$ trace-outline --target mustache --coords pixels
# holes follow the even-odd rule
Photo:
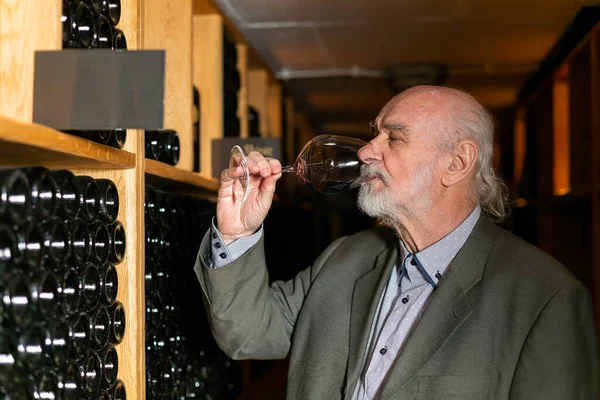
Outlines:
[[[361,178],[367,179],[372,178],[377,178],[381,180],[384,184],[388,184],[391,180],[391,176],[387,172],[379,170],[378,168],[373,165],[369,164],[363,164],[360,169],[361,173]]]

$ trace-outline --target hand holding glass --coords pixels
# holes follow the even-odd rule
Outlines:
[[[292,165],[283,167],[281,172],[288,173],[295,173],[303,182],[311,187],[317,192],[324,195],[336,194],[359,186],[362,182],[360,171],[362,163],[359,159],[357,153],[359,149],[368,143],[357,138],[335,135],[318,135],[306,144]],[[244,201],[247,195],[250,177],[246,156],[241,147],[236,145],[231,149],[229,164],[230,168],[242,166],[242,175],[234,184],[234,189],[244,190]]]

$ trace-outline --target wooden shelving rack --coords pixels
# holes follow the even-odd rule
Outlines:
[[[23,123],[0,116],[0,158],[3,164],[16,165],[28,165],[39,162],[53,168],[67,167],[72,168],[107,169],[123,169],[134,168],[136,164],[135,154],[130,152],[95,143],[91,141],[60,132],[42,125],[30,123]]]
[[[0,0],[0,164],[14,166],[41,165],[53,169],[71,169],[77,174],[87,174],[96,178],[109,178],[117,184],[121,201],[119,219],[125,226],[128,245],[124,261],[117,266],[120,284],[118,298],[126,308],[127,326],[125,338],[117,348],[120,362],[119,377],[124,381],[129,399],[145,399],[144,212],[144,184],[149,183],[163,189],[215,199],[219,181],[211,176],[211,140],[223,137],[222,48],[223,26],[227,26],[234,34],[238,50],[238,67],[241,77],[238,115],[242,123],[241,136],[248,136],[247,115],[248,104],[254,105],[261,111],[265,125],[263,132],[264,136],[278,137],[282,135],[282,87],[241,35],[211,0],[123,0],[120,27],[126,35],[129,50],[166,49],[165,110],[165,128],[177,130],[182,147],[180,161],[176,167],[144,159],[144,131],[129,129],[125,148],[120,150],[94,143],[32,122],[34,54],[38,50],[60,50],[62,46],[62,0]],[[193,172],[192,84],[201,92],[201,173]],[[299,131],[307,133],[311,130],[305,120]],[[297,114],[290,103],[288,120]],[[288,129],[287,135],[292,135],[295,129]]]
[[[525,86],[516,106],[514,145],[514,179],[513,195],[518,198],[515,221],[521,220],[517,233],[563,263],[591,292],[595,306],[597,332],[600,332],[600,11],[596,8],[583,10],[551,51],[539,70]]]

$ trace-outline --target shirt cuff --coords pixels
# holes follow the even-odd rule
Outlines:
[[[253,234],[249,236],[240,238],[226,246],[218,230],[215,225],[213,216],[211,224],[212,226],[210,236],[211,244],[212,262],[211,264],[213,268],[219,268],[228,265],[240,257],[255,245],[256,245],[262,236],[263,226],[262,226]]]

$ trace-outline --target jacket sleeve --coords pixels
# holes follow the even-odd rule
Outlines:
[[[548,302],[539,315],[528,335],[521,352],[511,387],[510,400],[525,399],[574,399],[597,400],[599,395],[599,376],[597,338],[595,331],[591,297],[588,291],[578,282],[575,286],[561,288]]]
[[[210,249],[205,235],[194,269],[201,285],[204,304],[212,333],[219,347],[232,359],[278,359],[287,357],[290,347],[290,340],[298,314],[311,284],[328,258],[345,238],[340,238],[331,244],[319,257],[312,266],[305,269],[288,282],[277,281],[270,284],[264,256],[264,239],[262,239],[246,253],[232,263],[220,268],[209,268],[206,261]]]

